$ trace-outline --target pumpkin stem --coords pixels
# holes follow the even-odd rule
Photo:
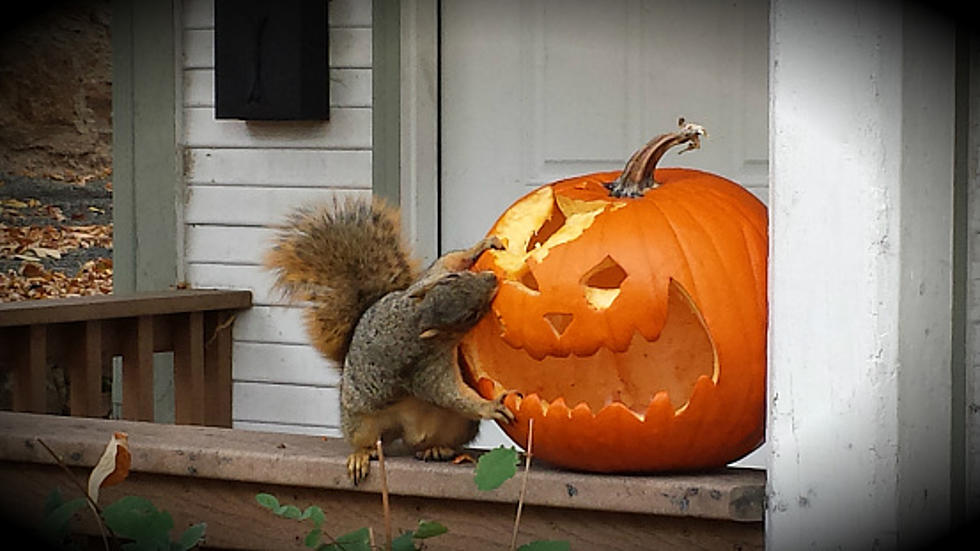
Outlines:
[[[678,121],[679,131],[660,135],[652,139],[642,148],[632,155],[621,174],[615,181],[605,184],[612,197],[640,197],[649,189],[655,188],[661,185],[653,179],[654,170],[658,162],[667,151],[677,145],[687,143],[687,147],[678,153],[700,148],[700,136],[707,136],[705,129],[700,125],[693,123],[687,122],[681,117]]]

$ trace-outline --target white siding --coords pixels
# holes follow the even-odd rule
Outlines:
[[[971,519],[980,516],[980,41],[975,36],[970,46],[970,93],[969,104],[967,170],[968,218],[968,262],[967,315],[968,321],[965,358],[967,372],[966,411],[967,498],[967,514]]]
[[[274,226],[294,207],[329,201],[336,197],[370,195],[372,160],[371,116],[372,76],[371,0],[333,0],[329,3],[330,77],[330,122],[250,122],[214,119],[214,21],[212,0],[184,0],[182,8],[182,136],[186,206],[184,212],[184,274],[193,287],[251,289],[255,306],[238,317],[234,332],[234,367],[233,421],[235,428],[339,436],[337,402],[338,371],[309,345],[299,307],[287,306],[271,288],[272,277],[259,263],[271,240]]]

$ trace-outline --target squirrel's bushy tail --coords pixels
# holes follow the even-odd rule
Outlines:
[[[342,366],[356,324],[367,308],[389,292],[407,288],[417,276],[417,267],[402,239],[397,211],[380,201],[335,200],[332,205],[295,211],[278,231],[273,248],[265,256],[264,265],[276,272],[276,285],[290,301],[307,301],[311,307],[306,309],[307,325],[313,345],[322,353]]]

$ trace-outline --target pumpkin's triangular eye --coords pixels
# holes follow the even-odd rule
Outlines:
[[[598,310],[603,310],[609,307],[619,294],[621,285],[628,276],[624,268],[611,257],[607,255],[604,259],[594,266],[583,275],[581,282],[585,288],[585,297],[590,306]]]

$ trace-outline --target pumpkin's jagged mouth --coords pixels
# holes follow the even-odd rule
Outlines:
[[[487,315],[462,343],[461,359],[467,379],[487,397],[516,392],[513,404],[520,408],[521,398],[536,395],[545,413],[552,402],[561,399],[569,411],[584,403],[594,415],[611,403],[621,403],[641,420],[658,394],[665,393],[675,415],[685,411],[699,379],[706,378],[716,385],[719,375],[719,364],[716,350],[704,320],[689,294],[673,279],[668,290],[667,317],[660,335],[650,342],[636,331],[628,348],[622,352],[615,352],[604,346],[590,356],[546,356],[540,359],[532,358],[525,350],[511,346],[501,338],[502,322],[494,315]]]

